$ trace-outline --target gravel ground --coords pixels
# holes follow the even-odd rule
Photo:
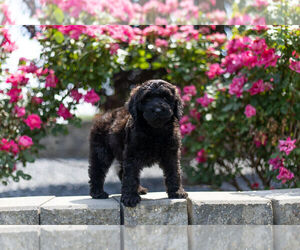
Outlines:
[[[87,171],[88,165],[88,160],[86,159],[79,160],[75,159],[38,159],[35,163],[29,164],[24,171],[33,177],[30,181],[21,180],[18,182],[11,182],[6,186],[0,185],[0,197],[32,196],[47,195],[65,196],[80,195],[89,195],[88,184],[88,175]],[[158,165],[153,167],[144,169],[141,175],[141,181],[142,185],[148,188],[151,192],[165,191],[165,187],[163,181],[163,175],[162,170],[158,168]],[[117,176],[115,167],[111,167],[106,179],[105,188],[106,191],[111,194],[120,193],[120,182]],[[185,186],[186,190],[191,191],[210,190],[207,186]]]

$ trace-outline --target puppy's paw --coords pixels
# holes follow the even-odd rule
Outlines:
[[[138,188],[138,194],[140,195],[144,195],[148,193],[148,189],[140,185]]]
[[[109,194],[103,191],[102,192],[98,191],[100,192],[92,192],[91,190],[90,195],[93,199],[107,199],[109,196]]]
[[[187,193],[183,190],[178,190],[177,192],[169,193],[168,194],[168,198],[171,199],[186,199],[188,197],[188,193]]]
[[[125,194],[127,195],[122,195],[121,198],[121,202],[127,207],[134,207],[141,201],[141,197],[137,194],[129,194],[131,195]]]

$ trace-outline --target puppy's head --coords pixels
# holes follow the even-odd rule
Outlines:
[[[144,119],[151,127],[157,128],[161,128],[173,118],[173,117],[177,118],[177,122],[182,117],[183,107],[181,99],[175,86],[165,81],[161,80],[150,80],[133,89],[130,96],[129,100],[127,103],[127,107],[134,120],[140,119]]]

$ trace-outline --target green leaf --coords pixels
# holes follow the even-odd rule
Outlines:
[[[23,151],[23,155],[24,157],[27,162],[34,162],[35,160],[35,158],[27,151]]]
[[[147,53],[146,55],[146,59],[151,59],[152,57],[151,53]]]
[[[25,180],[30,180],[31,178],[31,176],[27,174],[25,174],[22,170],[18,170],[16,173],[16,175],[17,176],[13,177],[14,181],[18,182],[19,181],[19,177],[20,177]]]
[[[155,69],[158,69],[162,67],[162,64],[159,62],[154,62],[152,63],[152,67],[155,71]]]
[[[226,105],[222,110],[222,111],[226,112],[232,109],[234,105],[233,103],[230,103]]]
[[[63,11],[59,8],[58,7],[54,10],[53,15],[54,17],[58,23],[59,24],[61,24],[62,23],[64,19],[64,15]]]
[[[140,56],[144,57],[146,52],[144,51],[146,50],[141,50],[143,49],[139,50],[138,49],[138,54],[139,52]]]
[[[270,158],[275,158],[281,154],[278,152],[274,152],[276,153],[271,154]]]
[[[284,106],[281,106],[280,110],[282,114],[287,114],[288,110],[288,108],[285,104]]]
[[[61,32],[57,31],[56,31],[53,36],[57,43],[61,44],[64,40],[64,36]]]
[[[147,69],[151,66],[150,65],[148,62],[144,62],[142,63],[138,66],[142,69]]]
[[[26,180],[31,180],[32,177],[29,175],[24,173],[22,176],[23,179]]]

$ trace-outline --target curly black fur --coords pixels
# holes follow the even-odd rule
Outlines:
[[[103,189],[105,177],[114,159],[120,163],[120,169],[119,176],[122,183],[122,192],[121,200],[125,206],[135,207],[141,200],[139,194],[146,194],[148,190],[140,185],[140,173],[143,167],[152,165],[157,162],[164,172],[166,188],[167,187],[168,198],[186,198],[187,194],[183,189],[181,184],[180,163],[180,158],[181,136],[179,126],[179,121],[182,115],[183,105],[175,86],[163,80],[150,80],[132,90],[130,97],[125,106],[97,116],[91,130],[90,139],[89,175],[90,179],[90,195],[96,199],[101,199],[108,198],[108,194]]]

